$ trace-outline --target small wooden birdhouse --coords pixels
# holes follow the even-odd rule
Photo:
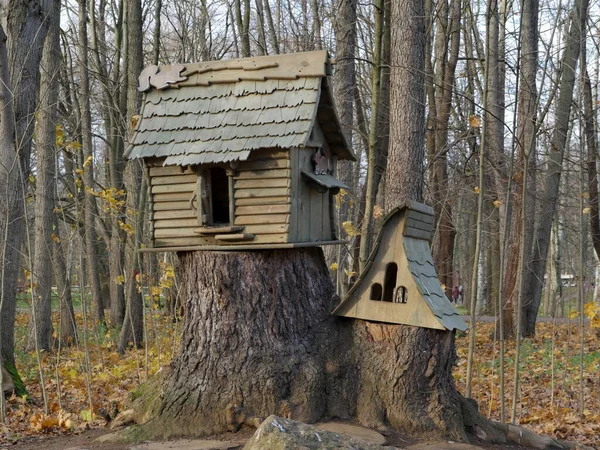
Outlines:
[[[375,246],[363,271],[356,282],[343,300],[334,311],[336,315],[373,321],[410,325],[428,328],[454,330],[466,330],[467,326],[453,306],[446,297],[435,271],[430,246],[433,229],[433,210],[428,206],[414,202],[410,202],[391,211],[385,219],[376,241]]]
[[[330,82],[331,65],[326,51],[314,52],[147,68],[140,75],[140,89],[145,92],[140,119],[136,125],[126,157],[143,159],[149,177],[153,247],[158,250],[286,248],[337,243],[334,219],[334,197],[344,185],[335,178],[336,159],[355,160],[342,132],[334,107]]]

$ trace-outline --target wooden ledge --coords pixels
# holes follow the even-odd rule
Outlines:
[[[228,234],[235,233],[239,233],[244,230],[245,226],[214,226],[212,227],[204,227],[194,228],[194,232],[199,234],[210,235]]]
[[[214,236],[216,240],[223,241],[247,241],[252,240],[255,238],[255,234],[241,233],[239,234],[230,234],[216,235]]]
[[[234,251],[274,250],[283,249],[288,249],[308,247],[315,247],[327,245],[344,245],[349,243],[349,241],[339,241],[306,242],[273,244],[255,244],[251,243],[245,244],[234,244],[230,245],[225,243],[221,245],[202,245],[180,246],[165,247],[145,248],[138,250],[142,253],[161,252],[199,251],[217,251],[221,252]]]

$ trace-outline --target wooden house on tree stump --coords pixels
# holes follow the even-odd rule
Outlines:
[[[337,244],[333,196],[347,187],[334,177],[337,159],[356,160],[345,139],[334,108],[330,82],[331,64],[325,51],[313,52],[146,68],[141,72],[139,89],[145,93],[141,111],[126,155],[128,159],[143,159],[149,183],[151,214],[152,247],[148,251],[235,250],[278,249]],[[334,313],[342,316],[440,329],[465,329],[466,325],[446,298],[435,273],[430,247],[434,212],[427,206],[412,202],[393,211],[386,219],[366,268]]]
[[[326,51],[314,52],[166,66],[148,66],[140,75],[140,90],[145,92],[141,112],[126,154],[127,159],[143,158],[150,186],[152,248],[157,251],[287,248],[339,243],[334,222],[334,195],[346,186],[335,178],[336,159],[356,160],[345,139],[334,108],[330,81],[331,65]]]
[[[431,207],[415,202],[410,202],[394,209],[386,216],[372,252],[363,271],[356,282],[333,313],[341,316],[381,322],[403,324],[443,330],[466,330],[467,326],[446,296],[436,274],[430,247],[434,225],[434,213]]]

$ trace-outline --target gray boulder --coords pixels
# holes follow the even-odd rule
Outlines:
[[[354,450],[397,450],[399,448],[370,443],[364,440],[355,438],[345,434],[322,430],[314,426],[272,415],[263,422],[244,448],[244,450],[323,450],[331,449]]]

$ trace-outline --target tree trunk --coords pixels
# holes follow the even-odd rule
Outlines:
[[[528,336],[534,336],[538,309],[541,301],[541,293],[543,285],[543,277],[550,239],[550,234],[557,203],[568,127],[576,80],[575,71],[579,57],[581,41],[585,38],[585,27],[589,0],[577,0],[572,11],[570,28],[561,66],[560,92],[557,101],[555,125],[552,135],[550,153],[548,159],[548,171],[540,201],[542,206],[534,237],[533,251],[530,260],[530,269],[525,280],[524,288],[524,298],[529,300],[523,311],[523,335]]]
[[[96,227],[95,223],[97,210],[95,197],[92,192],[95,185],[93,169],[94,165],[93,156],[92,122],[90,104],[90,85],[88,73],[88,51],[89,53],[87,26],[87,0],[79,0],[79,38],[80,96],[82,141],[84,161],[84,172],[82,177],[85,188],[84,227],[83,231],[87,260],[87,273],[90,286],[92,301],[95,307],[96,322],[100,324],[105,322],[104,304],[101,294],[98,255],[96,247]]]
[[[126,279],[128,279],[127,300],[124,323],[119,338],[118,351],[123,352],[129,343],[133,343],[136,347],[141,347],[143,343],[143,301],[142,294],[138,290],[136,276],[141,272],[139,250],[142,241],[143,225],[145,214],[145,185],[142,181],[142,169],[140,160],[133,160],[128,162],[125,175],[128,193],[127,200],[127,209],[138,213],[128,217],[128,223],[135,230],[134,234],[128,236],[130,243],[126,258],[126,267],[131,269],[126,272]],[[137,78],[142,68],[143,61],[142,44],[142,9],[140,0],[129,0],[127,13],[128,21],[128,58],[127,77],[129,81],[127,97],[127,114],[130,118],[139,111],[141,97],[136,86]]]
[[[51,316],[52,258],[53,238],[57,240],[57,234],[53,232],[56,184],[56,127],[58,112],[57,108],[59,81],[60,45],[60,0],[54,0],[48,20],[50,24],[41,63],[40,100],[36,132],[37,170],[35,204],[35,247],[32,272],[33,288],[33,303],[27,348],[35,349],[35,339],[40,350],[50,351],[52,345],[51,340],[53,330]]]
[[[54,272],[60,306],[60,344],[69,346],[76,344],[76,327],[74,311],[72,299],[71,282],[67,269],[61,241],[59,236],[53,246],[53,250]],[[58,220],[53,221],[58,231]]]
[[[312,423],[326,416],[348,417],[352,412],[346,396],[352,389],[341,363],[348,355],[346,347],[351,344],[350,327],[337,327],[338,320],[330,314],[332,306],[329,301],[334,292],[321,249],[311,249],[235,253],[189,252],[181,253],[178,277],[183,288],[185,314],[181,355],[171,364],[174,368],[165,385],[165,393],[160,410],[160,420],[154,420],[150,428],[161,427],[160,435],[218,433],[243,424],[243,416],[265,418],[272,413]]]
[[[16,0],[0,0],[2,54],[0,64],[0,76],[3,86],[0,93],[1,99],[2,140],[0,146],[0,233],[0,328],[0,344],[1,360],[13,377],[18,396],[26,392],[15,368],[14,351],[14,329],[16,306],[16,284],[21,264],[21,250],[25,229],[23,225],[25,189],[25,181],[29,174],[30,158],[35,109],[37,105],[39,85],[39,66],[48,25],[45,19],[52,0],[35,0],[28,2]]]

